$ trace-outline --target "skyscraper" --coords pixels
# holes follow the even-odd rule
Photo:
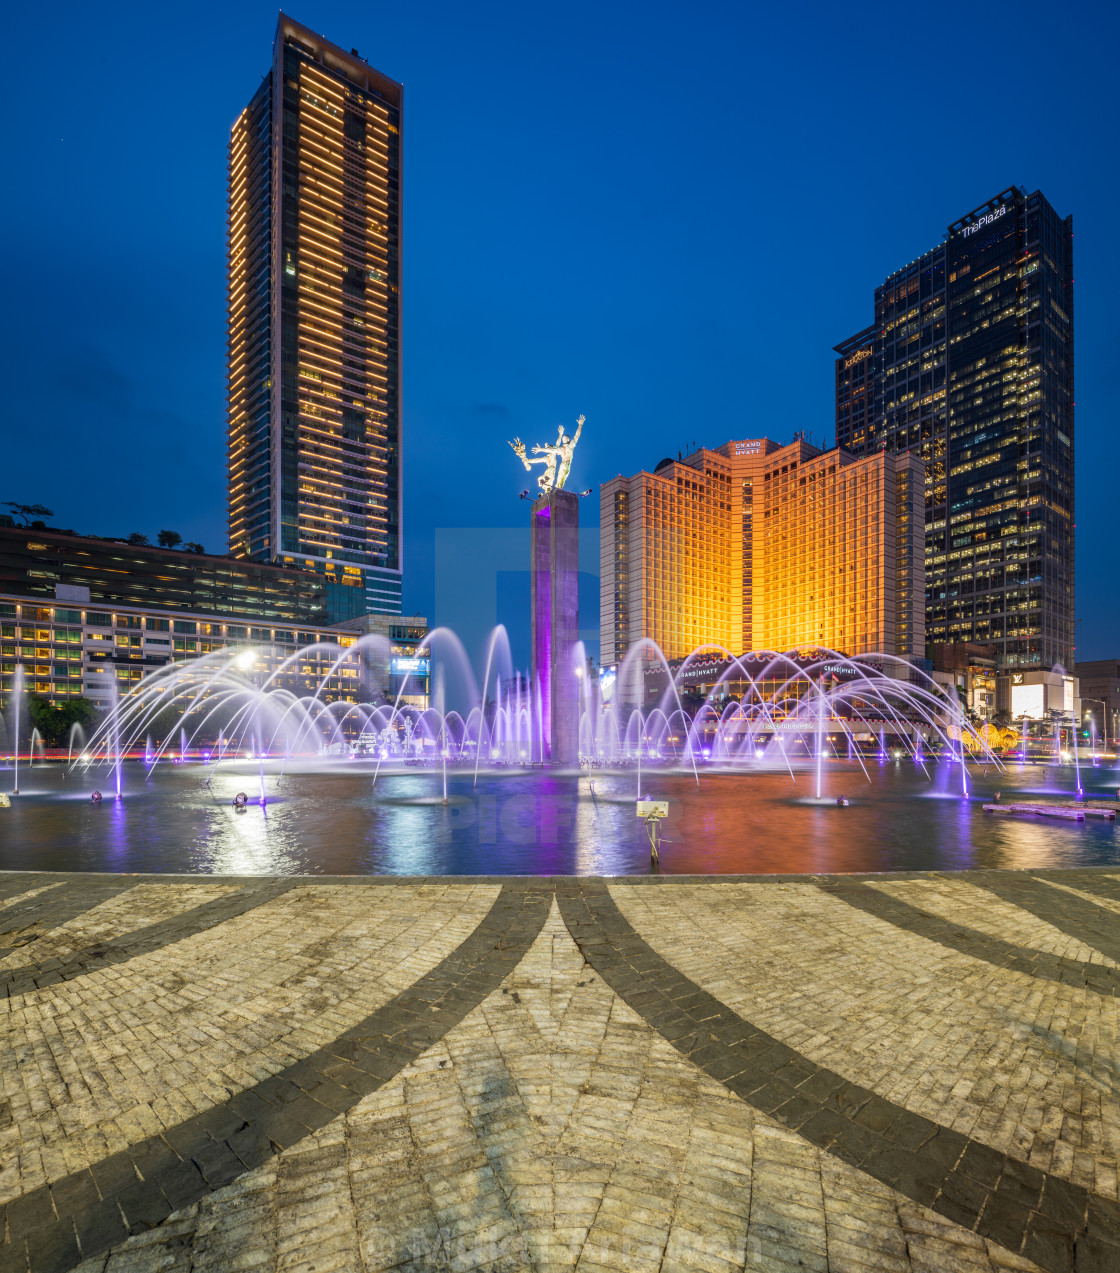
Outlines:
[[[994,646],[1001,666],[1072,666],[1074,621],[1073,358],[1072,217],[1060,218],[1041,193],[1009,188],[948,226],[945,242],[894,273],[875,291],[875,324],[836,347],[836,423],[838,444],[860,454],[876,450],[920,452],[925,460],[926,641],[931,644],[977,642]]]
[[[272,68],[232,128],[229,147],[228,380],[229,543],[232,555],[306,568],[326,576],[339,618],[367,612],[401,612],[400,244],[401,85],[282,14],[277,27]]]

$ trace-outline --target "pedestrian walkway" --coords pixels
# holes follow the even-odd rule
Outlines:
[[[0,1011],[4,1011],[0,1106],[1,1271],[143,1273],[158,1270],[487,1270],[1036,1270],[1077,1273],[1120,1269],[1120,1021],[1120,870],[863,876],[580,878],[248,878],[0,874]]]

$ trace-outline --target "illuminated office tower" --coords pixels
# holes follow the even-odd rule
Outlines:
[[[646,637],[656,642],[668,660],[679,660],[703,644],[721,647],[736,655],[752,650],[836,649],[850,655],[877,652],[913,659],[924,657],[924,566],[921,524],[924,466],[918,455],[878,453],[859,458],[839,448],[824,452],[801,439],[785,447],[765,438],[729,442],[715,450],[702,449],[680,461],[663,460],[653,472],[613,478],[601,487],[601,660],[605,667],[619,664]]]
[[[401,86],[367,65],[354,50],[348,54],[281,14],[276,34],[272,69],[232,128],[229,148],[228,385],[229,538],[231,555],[308,569],[326,576],[335,618],[401,611],[400,230]]]
[[[1061,218],[1041,194],[1010,188],[949,225],[944,242],[889,276],[875,292],[874,324],[836,347],[836,426],[838,444],[858,453],[915,451],[925,458],[926,638],[930,644],[982,643],[994,646],[1000,666],[1072,666],[1074,617],[1073,356],[1072,217]]]

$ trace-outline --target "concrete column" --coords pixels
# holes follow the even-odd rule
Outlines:
[[[531,562],[533,693],[535,705],[539,686],[546,755],[554,764],[569,765],[578,761],[579,686],[574,659],[578,632],[578,545],[579,497],[572,492],[554,491],[535,500],[531,512]]]

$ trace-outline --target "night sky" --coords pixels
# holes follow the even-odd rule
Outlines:
[[[1114,240],[1118,200],[1115,81],[1120,23],[1116,4],[916,4],[406,3],[380,6],[300,0],[291,15],[404,83],[405,607],[432,615],[435,529],[522,525],[527,511],[516,492],[531,483],[504,440],[542,441],[582,411],[588,418],[568,486],[584,489],[691,446],[765,434],[785,443],[797,429],[833,443],[833,345],[872,321],[874,285],[939,241],[948,223],[1011,184],[1042,190],[1061,215],[1075,214],[1079,659],[1120,655],[1120,593],[1116,570],[1120,313]],[[2,499],[50,505],[56,525],[104,535],[171,528],[215,551],[225,551],[225,186],[227,131],[270,65],[275,7],[241,3],[19,5],[5,21],[4,377]],[[597,521],[597,499],[586,500],[584,521]]]

